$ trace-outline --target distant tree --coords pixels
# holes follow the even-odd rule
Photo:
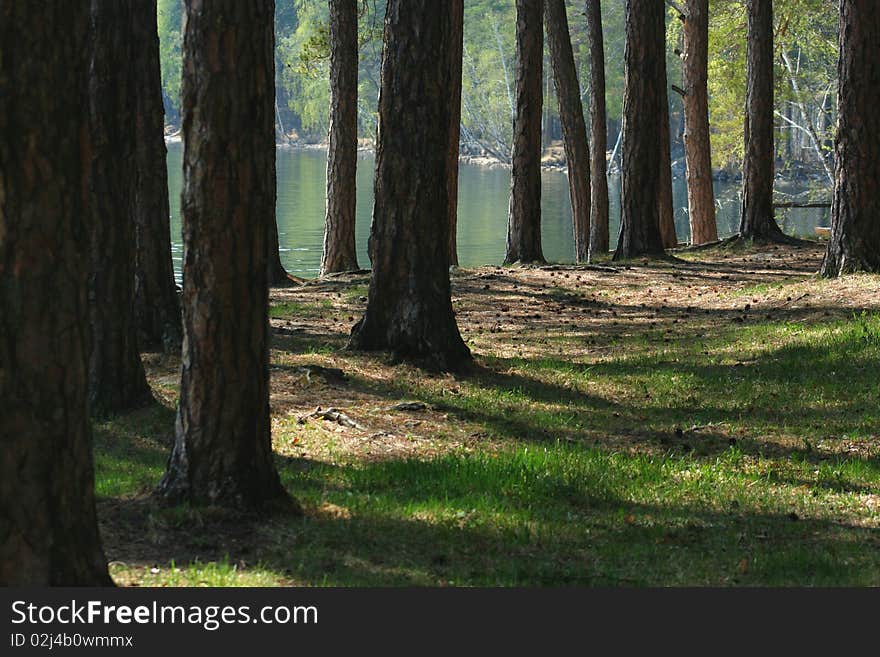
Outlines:
[[[183,300],[184,337],[180,394],[173,451],[158,492],[170,500],[243,507],[289,502],[273,462],[269,414],[267,240],[269,224],[273,221],[275,200],[274,62],[273,50],[274,0],[187,0],[183,49],[182,110],[184,139],[182,208],[184,245]],[[215,45],[225,44],[221,53]]]
[[[454,55],[457,38],[454,3],[431,0],[387,0],[376,159],[375,198],[370,243],[372,274],[366,312],[353,329],[349,348],[368,350],[391,350],[396,357],[410,359],[441,370],[455,370],[470,359],[470,354],[460,335],[453,312],[448,267],[449,187],[441,182],[448,180],[450,118],[453,102],[450,57]]]
[[[89,186],[91,194],[91,268],[89,305],[92,340],[90,367],[90,399],[93,413],[100,415],[122,411],[143,406],[153,400],[139,354],[134,311],[135,253],[135,192],[138,181],[136,143],[137,87],[143,82],[135,78],[132,15],[133,3],[110,0],[91,0],[92,46],[89,88],[92,141]]]
[[[135,273],[134,310],[140,348],[161,346],[166,352],[179,351],[182,338],[181,313],[171,254],[169,219],[170,215],[164,133],[164,110],[161,85],[156,0],[131,0],[133,46],[131,63],[134,68],[136,102],[135,129],[136,185],[134,189],[135,249]]]
[[[664,246],[659,223],[660,192],[661,132],[658,124],[663,113],[662,103],[665,96],[665,4],[656,0],[626,0],[626,35],[623,112],[621,228],[614,259],[625,259],[643,255],[664,254]]]
[[[561,123],[564,139],[572,214],[576,261],[580,263],[587,262],[589,254],[590,222],[590,155],[579,85],[570,36],[565,0],[545,0],[545,22]]]
[[[660,88],[660,108],[658,132],[660,140],[659,161],[658,167],[659,179],[659,185],[658,208],[661,236],[665,248],[675,248],[678,243],[674,219],[671,161],[671,143],[666,64],[664,47],[664,55],[662,59],[662,84]],[[665,20],[664,22],[664,45],[665,47]]]
[[[773,60],[774,53],[773,38],[773,17],[772,0],[747,0],[747,82],[744,136],[745,152],[743,166],[743,183],[740,237],[745,240],[762,242],[769,241],[784,241],[784,235],[774,219],[773,198],[774,168],[774,131],[773,113],[774,83]]]
[[[698,245],[716,241],[718,237],[712,175],[708,106],[708,87],[709,0],[687,0],[685,17],[683,23],[683,76],[684,88],[683,103],[685,123],[684,143],[685,150],[689,221],[692,244]]]
[[[592,157],[591,162],[591,206],[589,252],[589,259],[606,256],[610,250],[609,237],[609,205],[607,175],[607,125],[605,91],[605,65],[601,7],[601,0],[586,0],[586,13],[590,54],[590,96]]]
[[[872,0],[840,0],[840,41],[838,71],[839,82],[838,99],[839,116],[836,142],[835,179],[832,209],[832,231],[821,273],[829,277],[856,271],[880,272],[880,158],[880,44],[880,13]]]
[[[89,235],[88,195],[82,190],[89,163],[82,158],[90,149],[88,104],[89,2],[23,2],[0,0],[0,176],[0,439],[4,448],[0,466],[0,586],[112,586],[100,542],[95,510],[91,428],[87,411],[89,334],[87,304]]]
[[[457,250],[457,226],[459,161],[461,134],[462,100],[463,52],[464,35],[463,31],[464,9],[463,2],[455,0],[451,3],[454,39],[449,59],[451,68],[451,86],[450,95],[451,99],[450,124],[447,151],[448,162],[447,167],[447,187],[449,231],[448,236],[448,252],[449,264],[455,266],[459,265]]]
[[[508,222],[508,230],[505,263],[517,262],[528,263],[544,261],[541,245],[541,144],[543,52],[542,0],[516,0],[516,65],[515,110],[512,159],[511,188]]]
[[[324,241],[320,275],[358,269],[355,240],[358,109],[358,0],[330,0],[329,38],[330,78],[330,121],[327,172],[327,187]]]

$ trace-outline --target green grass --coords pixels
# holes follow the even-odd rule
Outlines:
[[[168,585],[643,585],[880,585],[880,378],[880,315],[863,315],[814,323],[771,321],[687,327],[668,344],[661,329],[644,328],[617,339],[600,338],[612,350],[597,357],[482,358],[477,372],[457,380],[454,395],[443,381],[408,370],[380,384],[352,376],[351,388],[384,399],[420,399],[448,411],[450,427],[479,432],[487,441],[420,458],[364,459],[331,447],[322,459],[277,458],[282,480],[309,510],[306,519],[237,517],[218,520],[199,509],[161,509],[141,500],[163,473],[172,418],[169,409],[150,410],[98,425],[96,467],[99,507],[130,499],[146,505],[147,546],[133,558],[122,540],[115,543],[113,574],[121,581]],[[280,441],[302,431],[291,418],[281,418],[275,437]],[[112,532],[115,519],[103,518]],[[572,349],[580,338],[568,336]]]

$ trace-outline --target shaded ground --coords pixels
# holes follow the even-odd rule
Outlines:
[[[162,474],[173,428],[178,363],[147,354],[150,381],[164,404],[96,427],[99,509],[111,571],[119,584],[539,585],[544,584],[880,584],[880,380],[880,276],[855,276],[828,282],[815,277],[822,255],[818,247],[682,253],[677,261],[596,267],[486,268],[457,271],[453,278],[454,303],[462,332],[475,356],[474,370],[465,376],[432,375],[377,355],[341,352],[366,302],[368,278],[354,275],[273,291],[272,409],[274,442],[282,478],[307,509],[306,519],[241,517],[210,509],[158,509],[147,495]],[[356,429],[306,414],[334,407],[358,425]]]

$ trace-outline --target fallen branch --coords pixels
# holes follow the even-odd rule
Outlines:
[[[334,422],[340,425],[366,432],[367,428],[345,414],[332,407],[326,410],[322,410],[320,406],[312,412],[297,418],[297,424],[305,424],[308,419],[313,418],[318,418]]]

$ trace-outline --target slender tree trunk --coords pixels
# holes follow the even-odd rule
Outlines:
[[[447,183],[447,193],[449,201],[448,212],[449,221],[448,250],[449,265],[456,267],[459,263],[457,252],[457,227],[459,160],[461,131],[461,115],[463,52],[463,0],[451,0],[450,5],[453,15],[453,33],[455,37],[450,58],[451,74],[451,98],[450,127],[448,148]]]
[[[184,238],[183,343],[182,372],[174,449],[158,492],[173,501],[248,507],[288,500],[274,466],[270,433],[267,254],[268,226],[273,222],[275,199],[274,70],[273,0],[185,0],[186,21],[183,46],[182,109],[184,146],[182,214]]]
[[[97,415],[119,412],[147,405],[153,398],[140,360],[134,311],[135,249],[135,190],[138,183],[135,122],[137,87],[142,83],[134,76],[133,57],[132,3],[113,0],[92,0],[91,11],[92,33],[91,73],[89,86],[92,139],[90,188],[92,196],[91,244],[90,315],[93,342],[90,363],[90,399],[92,412]]]
[[[161,347],[168,353],[180,350],[182,336],[181,313],[172,262],[169,220],[170,215],[164,135],[164,108],[162,97],[156,12],[156,0],[131,0],[133,39],[133,59],[136,100],[135,118],[137,181],[135,189],[135,274],[134,311],[140,347]]]
[[[821,273],[829,277],[856,271],[880,272],[880,151],[880,49],[880,15],[874,2],[870,0],[842,0],[840,4],[838,77],[839,81],[838,100],[839,115],[835,152],[835,182],[832,209],[832,231]]]
[[[577,75],[571,43],[565,0],[545,0],[545,20],[559,111],[564,140],[572,214],[576,261],[581,264],[588,261],[590,229],[590,155]]]
[[[84,186],[90,163],[82,157],[90,151],[88,103],[89,5],[88,1],[43,3],[0,0],[0,175],[0,437],[0,586],[73,586],[112,585],[100,542],[95,511],[91,432],[87,408],[89,334],[87,300],[89,233],[88,195]]]
[[[624,70],[621,217],[621,228],[614,259],[625,259],[645,255],[664,254],[664,247],[659,217],[661,182],[658,164],[661,160],[661,141],[657,118],[664,114],[662,104],[665,86],[665,6],[656,0],[626,0],[626,38]]]
[[[358,0],[330,0],[330,122],[327,173],[327,191],[324,241],[320,275],[358,270],[355,233],[356,209],[358,60]]]
[[[745,141],[745,154],[743,168],[743,197],[740,230],[740,235],[743,239],[753,241],[784,241],[784,235],[774,219],[773,198],[774,169],[773,80],[773,23],[772,0],[747,0],[748,27],[747,32],[747,81],[744,137]]]
[[[659,192],[659,214],[660,230],[664,248],[675,248],[678,244],[674,218],[673,195],[671,165],[671,140],[666,68],[665,63],[665,21],[664,23],[664,41],[662,83],[660,91],[660,105],[659,128],[660,144],[659,179],[660,183]]]
[[[591,110],[591,207],[589,253],[590,262],[597,257],[606,257],[610,249],[609,238],[609,198],[607,176],[607,130],[605,88],[605,70],[604,47],[600,0],[586,0],[586,13],[590,51],[590,65],[591,81],[590,88]]]
[[[685,123],[684,143],[685,148],[689,219],[692,245],[698,245],[716,241],[718,237],[712,177],[711,154],[708,109],[708,0],[688,0],[686,7],[687,14],[683,24],[684,44],[683,75],[685,92],[683,99]]]
[[[511,189],[505,263],[519,262],[523,263],[544,262],[541,244],[541,162],[542,140],[541,132],[543,95],[542,90],[543,50],[542,17],[542,0],[516,0],[517,23],[516,30],[516,112],[513,130]]]
[[[448,249],[450,189],[441,182],[448,180],[448,150],[453,100],[450,59],[454,54],[460,26],[455,24],[453,3],[430,0],[388,0],[386,12],[382,67],[373,220],[369,245],[372,264],[372,276],[366,313],[353,329],[349,348],[368,350],[391,350],[396,358],[410,359],[432,368],[455,370],[471,357],[455,323],[450,291]]]

